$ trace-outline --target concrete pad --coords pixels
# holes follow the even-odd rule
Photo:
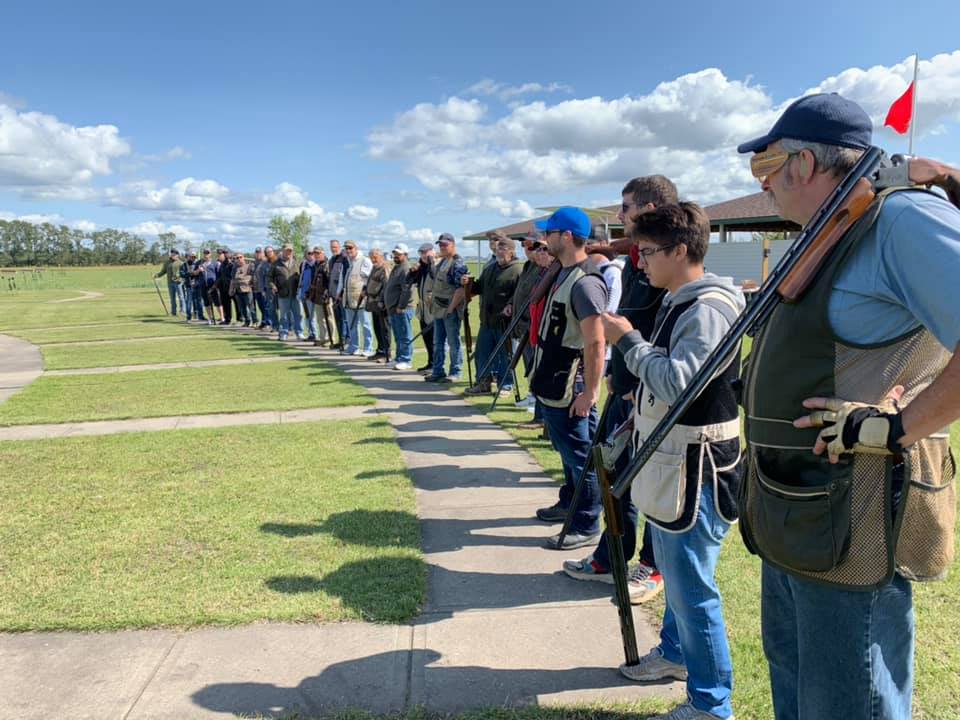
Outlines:
[[[187,635],[178,642],[128,716],[132,720],[170,720],[216,718],[236,715],[277,718],[301,714],[313,717],[339,710],[361,707],[376,714],[397,713],[404,708],[408,690],[411,627],[346,623],[319,626],[267,624],[240,628],[198,630]]]
[[[228,413],[180,417],[176,429],[212,428],[218,428],[244,425],[267,424],[280,424],[281,412],[277,411],[260,411],[247,413]]]
[[[645,697],[682,696],[683,690],[680,684],[641,685],[628,681],[617,672],[618,665],[624,661],[616,608],[608,603],[607,608],[585,607],[561,607],[509,612],[467,612],[433,623],[426,616],[415,625],[411,680],[410,705],[424,704],[430,711],[449,713],[482,707],[529,705],[550,705],[599,701],[629,701]],[[642,654],[656,643],[656,637],[641,621],[638,625],[638,645]]]
[[[351,406],[307,409],[284,411],[280,413],[280,423],[289,423],[346,420],[377,416],[375,406],[369,405],[365,406]]]
[[[43,361],[39,348],[22,339],[7,335],[0,335],[0,404],[41,375],[43,369]]]
[[[177,638],[176,633],[162,630],[102,634],[48,633],[0,634],[0,698],[0,718],[14,720],[48,720],[52,718],[90,719],[121,718],[136,700]]]

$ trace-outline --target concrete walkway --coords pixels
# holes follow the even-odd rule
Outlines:
[[[39,348],[21,339],[7,335],[0,335],[0,404],[41,375],[43,371],[43,361]]]
[[[86,291],[78,290],[82,295],[69,298],[47,301],[51,304],[55,304],[88,300],[95,299],[103,297],[103,293],[94,291]]]
[[[280,362],[308,359],[314,356],[307,354],[291,354],[283,355],[252,357],[213,360],[147,364],[105,367],[83,368],[61,370],[49,370],[44,373],[45,376],[66,376],[123,373],[159,370],[257,364]]]
[[[0,718],[216,718],[240,714],[276,718],[297,714],[315,716],[354,706],[376,713],[397,712],[418,706],[442,713],[490,706],[625,701],[651,695],[682,699],[681,685],[638,686],[621,678],[615,667],[623,660],[616,611],[609,601],[611,585],[573,581],[558,572],[563,559],[585,555],[588,549],[562,553],[542,548],[542,540],[557,528],[533,520],[534,509],[555,502],[558,487],[503,430],[447,389],[423,383],[421,377],[319,349],[309,351],[341,367],[379,399],[376,411],[389,418],[415,484],[425,557],[429,570],[428,594],[421,615],[409,625],[336,624],[322,625],[261,624],[237,628],[96,633],[29,633],[0,635]],[[656,635],[640,613],[635,613],[641,652],[656,643]]]

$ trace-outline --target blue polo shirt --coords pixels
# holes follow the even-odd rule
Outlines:
[[[864,344],[887,342],[921,326],[927,327],[947,350],[954,351],[960,341],[960,211],[947,201],[926,192],[897,192],[887,198],[874,226],[854,249],[835,281],[828,308],[831,326],[839,337],[851,343]]]

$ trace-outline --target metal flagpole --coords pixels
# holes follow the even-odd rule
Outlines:
[[[915,54],[915,62],[913,82],[913,88],[909,140],[909,146],[908,155],[913,156],[914,132],[917,122],[917,116],[916,111],[918,91],[918,75],[919,53]]]

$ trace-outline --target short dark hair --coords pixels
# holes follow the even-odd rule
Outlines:
[[[634,202],[641,206],[650,203],[657,207],[664,205],[676,205],[679,201],[678,193],[675,184],[663,175],[652,175],[633,178],[627,182],[620,195],[632,194]]]
[[[683,202],[675,204],[659,206],[653,210],[637,217],[632,228],[632,237],[635,241],[643,239],[651,241],[661,247],[674,247],[685,244],[687,250],[687,259],[690,264],[702,264],[708,248],[710,235],[710,221],[704,210],[694,202]]]

